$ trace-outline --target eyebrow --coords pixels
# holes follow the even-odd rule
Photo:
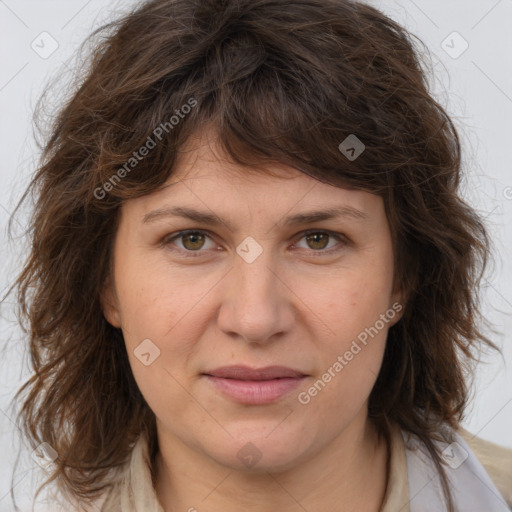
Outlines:
[[[199,211],[192,208],[179,206],[173,207],[166,207],[154,210],[145,214],[142,220],[143,224],[151,223],[169,217],[177,217],[184,218],[199,223],[212,226],[225,225],[232,233],[234,230],[230,222],[223,219],[213,212]],[[360,221],[368,220],[368,215],[362,211],[350,206],[342,206],[337,207],[300,213],[285,218],[283,222],[279,223],[287,227],[345,217]]]

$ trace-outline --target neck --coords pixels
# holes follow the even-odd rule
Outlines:
[[[379,512],[384,497],[387,483],[387,466],[388,448],[383,438],[379,436],[365,415],[361,422],[356,420],[315,455],[283,472],[241,472],[219,464],[203,453],[182,443],[169,433],[159,429],[158,439],[160,448],[155,461],[155,491],[165,512],[189,511],[232,512],[243,510],[249,512],[265,512],[269,510],[279,510],[283,512],[302,512],[306,510],[334,510],[341,512],[360,510]]]

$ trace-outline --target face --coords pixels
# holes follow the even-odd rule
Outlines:
[[[290,468],[324,450],[355,425],[365,425],[367,400],[380,369],[388,329],[399,319],[400,297],[393,294],[393,250],[382,198],[366,192],[323,184],[289,167],[276,165],[271,168],[276,177],[257,173],[228,162],[205,138],[194,138],[181,155],[176,171],[163,190],[124,203],[114,246],[113,278],[103,296],[105,317],[113,325],[122,329],[133,374],[141,391],[156,417],[159,437],[231,468],[249,467],[246,456],[259,459],[258,468],[275,471]],[[336,210],[336,216],[313,219],[304,215],[317,211]],[[193,210],[202,214],[186,217]]]

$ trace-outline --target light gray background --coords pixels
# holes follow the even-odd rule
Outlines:
[[[512,0],[417,0],[370,2],[411,30],[425,42],[432,53],[435,75],[431,82],[435,96],[453,117],[462,138],[466,176],[464,194],[468,201],[484,215],[496,246],[496,268],[486,281],[483,296],[485,314],[499,332],[490,336],[503,350],[504,358],[492,353],[480,366],[464,426],[482,438],[512,447],[512,320],[512,265],[509,258],[512,253],[512,180],[510,151],[512,144]],[[1,260],[0,291],[2,296],[19,268],[25,242],[22,238],[24,211],[13,222],[15,241],[8,241],[6,229],[8,219],[36,165],[37,153],[33,142],[31,116],[35,103],[48,79],[66,69],[66,63],[90,30],[111,19],[114,13],[136,4],[132,1],[68,0],[0,0],[0,176],[1,180],[0,197]],[[14,415],[10,402],[15,391],[29,375],[23,337],[16,325],[11,295],[0,307],[0,449],[0,512],[13,510],[9,494],[13,466],[20,441],[14,422]],[[22,457],[14,478],[16,493],[22,510],[28,510],[33,483],[39,474],[26,449],[22,449]],[[49,56],[43,54],[51,49],[52,40],[41,32],[48,32],[59,47]],[[458,57],[465,39],[469,47]],[[32,48],[33,44],[42,56]]]

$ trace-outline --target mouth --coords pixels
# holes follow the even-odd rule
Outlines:
[[[225,396],[239,403],[250,405],[261,405],[274,402],[288,394],[306,379],[307,375],[297,370],[282,366],[272,366],[258,369],[254,369],[244,366],[233,366],[219,368],[202,374],[213,387]]]

